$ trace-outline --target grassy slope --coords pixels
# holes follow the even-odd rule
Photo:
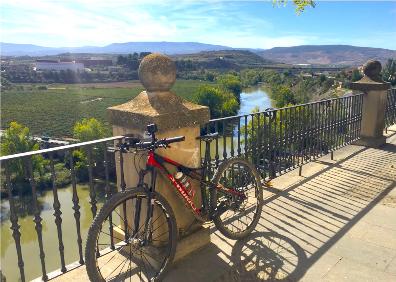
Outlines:
[[[70,85],[63,85],[65,89],[45,90],[5,91],[1,93],[1,128],[6,127],[10,121],[16,121],[28,126],[33,134],[47,134],[51,136],[71,136],[72,132],[72,128],[75,122],[87,117],[95,117],[108,125],[106,114],[106,108],[123,103],[133,98],[144,89],[142,87],[126,88],[83,88]],[[172,90],[178,95],[188,100],[192,101],[197,88],[201,85],[209,83],[198,81],[185,81],[181,80],[176,82]],[[96,98],[103,98],[103,100],[84,103],[80,103],[91,100]],[[62,85],[55,86],[61,88]]]

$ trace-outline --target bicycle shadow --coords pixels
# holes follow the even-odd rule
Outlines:
[[[289,281],[294,279],[296,272],[300,270],[302,265],[306,262],[306,256],[304,250],[294,241],[287,237],[274,232],[254,232],[244,239],[236,242],[232,251],[231,256],[234,265],[231,272],[224,277],[221,277],[218,281],[250,281],[254,280],[267,281]]]
[[[333,163],[320,160],[321,166],[299,181],[281,189],[277,187],[268,189],[269,196],[265,198],[262,216],[254,233],[244,240],[238,242],[227,239],[217,231],[212,233],[212,243],[209,247],[195,253],[178,264],[169,274],[170,281],[297,281],[302,278],[313,281],[318,281],[318,274],[328,270],[329,265],[333,266],[337,264],[340,257],[349,257],[375,269],[376,265],[392,260],[391,254],[384,258],[373,255],[368,259],[364,256],[358,257],[354,255],[364,243],[354,237],[360,234],[360,229],[375,224],[394,226],[394,220],[388,216],[382,216],[383,206],[387,203],[393,203],[393,198],[387,196],[396,186],[394,165],[395,161],[396,144],[388,144],[379,149],[373,149],[357,147],[341,160]],[[365,217],[365,223],[354,228]],[[339,246],[336,253],[333,248],[335,244]],[[314,264],[316,269],[309,271]]]
[[[292,240],[275,232],[254,232],[243,240],[238,241],[232,247],[231,256],[227,255],[229,252],[219,249],[223,247],[226,249],[232,246],[219,244],[211,244],[207,247],[193,254],[175,265],[167,276],[165,281],[216,281],[220,282],[225,281],[294,281],[297,273],[306,260],[306,256],[304,250]],[[225,240],[223,244],[228,244]]]
[[[287,237],[274,232],[254,232],[243,240],[237,241],[233,248],[231,255],[233,266],[231,271],[219,277],[216,281],[295,281],[296,273],[307,260],[304,250],[295,242]]]

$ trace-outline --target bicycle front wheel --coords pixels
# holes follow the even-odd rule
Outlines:
[[[85,251],[86,267],[88,275],[91,281],[158,281],[162,279],[175,255],[177,230],[174,214],[168,202],[156,192],[153,199],[154,207],[152,216],[147,222],[148,194],[141,188],[132,188],[114,195],[105,204],[95,218],[89,230]]]
[[[218,230],[225,236],[234,240],[242,239],[251,233],[256,226],[260,218],[263,204],[263,195],[261,179],[257,171],[253,165],[244,159],[238,158],[231,158],[223,162],[219,167],[214,176],[212,181],[215,186],[211,190],[211,204],[214,210],[214,216],[213,220]]]

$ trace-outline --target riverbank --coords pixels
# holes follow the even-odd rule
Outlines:
[[[242,91],[240,97],[241,103],[240,108],[238,112],[238,115],[250,114],[258,107],[261,111],[271,107],[272,103],[271,99],[268,94],[268,87],[265,85],[259,85],[246,88]]]

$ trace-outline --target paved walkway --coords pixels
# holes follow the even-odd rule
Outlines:
[[[396,134],[387,139],[389,144],[379,149],[373,149],[356,146],[348,146],[334,153],[334,162],[327,156],[303,167],[302,177],[298,177],[298,171],[293,171],[273,181],[273,188],[266,193],[266,204],[256,231],[247,240],[237,242],[226,239],[218,232],[212,232],[210,245],[176,264],[167,276],[166,281],[259,281],[263,280],[304,281],[396,281]],[[55,280],[59,281],[86,280],[85,268],[81,267]],[[388,132],[395,134],[396,126]]]

